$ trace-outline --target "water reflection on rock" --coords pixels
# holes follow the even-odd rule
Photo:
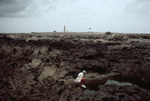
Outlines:
[[[128,86],[132,86],[133,84],[129,82],[121,82],[114,80],[107,80],[107,83],[106,81],[105,85],[109,85],[114,84],[119,86],[123,86],[127,85]]]

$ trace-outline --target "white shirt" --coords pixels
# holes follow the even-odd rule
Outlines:
[[[73,81],[76,83],[77,83],[81,82],[82,77],[83,79],[84,74],[85,73],[81,72],[77,75],[79,76]]]

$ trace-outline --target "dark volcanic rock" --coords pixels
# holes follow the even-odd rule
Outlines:
[[[47,101],[86,101],[103,100],[101,101],[133,100],[140,101],[141,99],[147,101],[150,99],[150,94],[149,90],[144,90],[138,87],[129,87],[123,86],[123,87],[112,85],[102,85],[98,87],[100,91],[92,95],[84,95],[84,90],[79,87],[76,87],[73,83],[75,73],[77,73],[84,69],[89,73],[86,75],[87,83],[93,82],[95,81],[104,82],[108,79],[115,77],[119,74],[120,77],[126,77],[133,78],[142,84],[150,85],[150,67],[150,35],[118,34],[112,34],[108,35],[97,33],[90,34],[86,33],[47,33],[45,34],[33,33],[31,34],[0,34],[0,96],[0,100],[4,101],[9,100],[19,101],[17,100],[25,101],[29,100],[34,101],[40,100]]]
[[[99,88],[100,91],[107,94],[112,97],[116,99],[114,100],[121,101],[128,100],[137,101],[141,101],[143,100],[148,101],[150,98],[150,91],[147,91],[140,88],[136,86],[126,86],[110,85],[100,85]]]

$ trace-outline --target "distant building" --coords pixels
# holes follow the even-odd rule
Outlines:
[[[66,32],[66,29],[64,25],[64,32]]]
[[[89,32],[91,32],[91,28],[89,28]]]

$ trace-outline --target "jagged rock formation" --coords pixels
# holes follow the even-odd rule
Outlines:
[[[0,37],[0,100],[32,100],[32,101],[36,100],[67,101],[88,101],[100,100],[104,101],[113,100],[139,100],[144,99],[148,101],[150,97],[150,90],[144,90],[138,87],[122,87],[111,85],[100,85],[98,89],[102,91],[97,93],[93,95],[84,95],[84,90],[80,88],[73,85],[74,74],[84,69],[89,73],[86,76],[88,84],[89,83],[94,81],[105,82],[108,78],[112,78],[117,76],[121,77],[125,77],[133,79],[141,84],[150,84],[150,44],[150,35],[118,34],[104,34],[94,33],[90,34],[86,33],[58,33],[50,33],[44,34],[40,33],[24,34],[1,34]]]

